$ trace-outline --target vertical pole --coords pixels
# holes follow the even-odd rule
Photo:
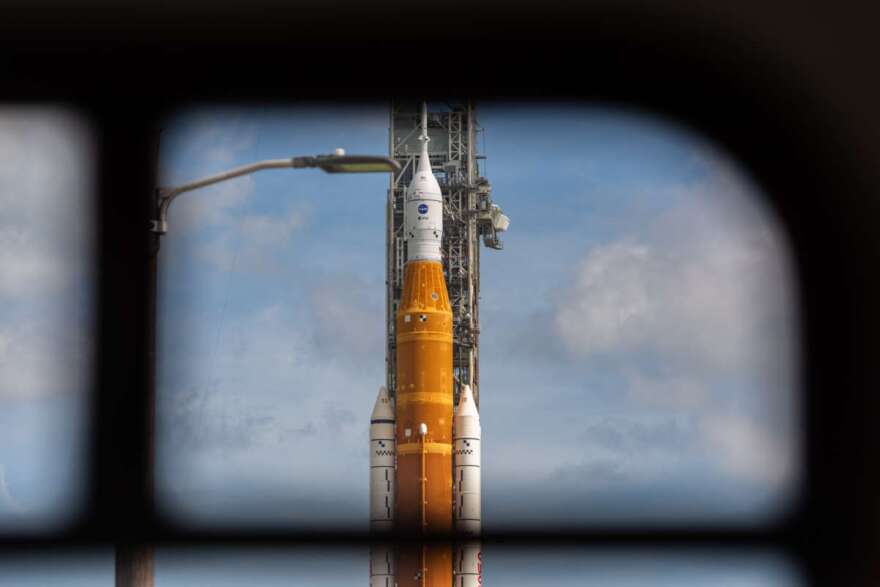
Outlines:
[[[427,501],[427,485],[426,462],[425,438],[423,434],[420,438],[421,450],[421,519],[422,533],[424,534],[427,527],[427,517],[426,513]]]
[[[120,545],[117,547],[116,558],[115,583],[116,587],[152,587],[154,583],[154,554],[152,546],[140,545]]]
[[[421,562],[420,583],[421,587],[426,587],[427,581],[428,566],[427,561],[426,545],[422,543],[421,548]]]
[[[426,462],[425,436],[420,434],[421,486],[420,484],[421,496],[421,533],[423,537],[426,533],[427,525],[426,505],[427,507],[427,485]],[[426,546],[423,542],[420,546],[420,583],[421,587],[426,587],[427,583],[428,566],[427,557]]]
[[[154,496],[155,474],[155,401],[156,379],[156,338],[158,259],[160,244],[160,235],[151,231],[146,254],[147,279],[146,286],[146,314],[145,343],[146,358],[145,389],[146,399],[144,459],[145,472],[144,477],[144,498],[147,506],[152,508]],[[154,580],[155,553],[152,545],[135,540],[131,542],[117,542],[115,566],[115,587],[154,587]],[[158,218],[158,191],[155,190],[152,203],[153,219]]]
[[[117,552],[116,584],[121,587],[153,587],[153,550],[144,547],[154,536],[153,495],[153,414],[155,379],[155,305],[157,237],[149,231],[149,221],[155,218],[155,200],[158,115],[149,104],[121,100],[111,94],[94,112],[100,122],[99,149],[100,223],[97,237],[100,244],[100,271],[98,339],[96,361],[98,382],[94,399],[95,422],[92,440],[93,470],[90,502],[95,506],[91,514],[97,534],[114,544]]]
[[[425,436],[420,434],[421,453],[420,451],[421,461],[421,533],[423,537],[426,533],[427,521],[426,511],[427,501],[427,486],[426,463]],[[421,587],[426,587],[427,583],[428,564],[427,559],[426,546],[423,542],[421,545],[420,567],[420,583]]]

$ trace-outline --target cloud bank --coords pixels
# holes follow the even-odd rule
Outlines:
[[[29,397],[53,393],[80,391],[89,365],[92,290],[91,229],[92,167],[90,138],[83,123],[70,113],[50,109],[0,108],[0,226],[0,389],[0,398]]]
[[[591,248],[576,264],[571,282],[559,291],[552,328],[574,360],[586,362],[613,356],[622,366],[627,398],[637,407],[664,408],[698,416],[697,440],[716,454],[720,465],[730,476],[783,487],[794,481],[796,453],[792,408],[797,382],[795,355],[797,310],[789,254],[779,229],[753,199],[754,192],[730,170],[715,165],[713,174],[695,185],[674,188],[668,196],[677,204],[636,233]]]

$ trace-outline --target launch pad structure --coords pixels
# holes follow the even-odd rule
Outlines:
[[[477,407],[480,399],[479,364],[480,239],[489,248],[499,250],[504,247],[499,235],[510,222],[491,198],[491,185],[481,174],[480,161],[486,157],[478,153],[477,138],[482,129],[478,126],[473,101],[443,101],[444,109],[428,109],[429,154],[432,169],[440,184],[443,198],[442,262],[453,315],[453,353],[454,405],[458,404],[461,387],[469,384]],[[390,108],[389,125],[389,154],[401,164],[401,170],[393,174],[388,194],[386,215],[386,385],[390,397],[396,397],[396,343],[395,320],[402,293],[407,244],[404,233],[404,194],[413,177],[420,151],[420,101],[393,101]]]

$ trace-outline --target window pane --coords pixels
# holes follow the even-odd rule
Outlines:
[[[659,119],[611,110],[541,110],[527,107],[488,109],[481,118],[490,140],[489,170],[496,194],[502,194],[506,213],[518,221],[507,237],[505,250],[482,263],[481,364],[486,526],[530,525],[556,527],[590,523],[754,524],[774,517],[791,502],[799,481],[798,346],[796,285],[785,235],[742,168],[705,140]]]
[[[735,551],[727,554],[696,549],[692,551],[594,551],[568,548],[556,549],[493,547],[484,551],[482,584],[543,587],[547,585],[612,587],[704,587],[798,587],[804,584],[799,574],[786,559],[767,552]],[[306,549],[164,549],[158,551],[156,561],[156,587],[179,587],[210,584],[219,587],[258,584],[265,587],[296,585],[314,585],[320,587],[344,587],[367,583],[369,562],[366,550],[337,548]]]
[[[0,557],[0,584],[18,587],[114,587],[114,556],[112,551],[104,550],[85,550],[79,551],[53,552],[47,555],[30,552],[26,554],[20,552],[10,555]]]
[[[92,315],[93,297],[93,153],[90,134],[83,121],[68,111],[50,108],[4,106],[0,108],[0,312],[0,528],[0,532],[40,531],[59,527],[77,513],[83,494],[83,439],[93,343]]]
[[[745,171],[707,140],[652,116],[600,106],[479,103],[479,168],[511,222],[501,252],[481,247],[479,380],[483,449],[483,522],[485,530],[537,526],[554,530],[593,524],[758,524],[771,520],[793,502],[799,480],[796,286],[784,233]],[[257,174],[183,196],[172,207],[161,254],[159,491],[166,508],[185,522],[203,525],[250,523],[366,529],[368,520],[368,426],[377,387],[385,382],[385,205],[389,179],[384,175],[327,176],[317,171],[279,170]],[[169,186],[261,159],[325,153],[342,146],[352,153],[386,153],[388,146],[388,105],[304,106],[286,109],[205,109],[184,113],[169,122],[162,146],[162,180]]]
[[[483,585],[544,586],[548,584],[567,586],[659,587],[687,585],[693,587],[799,587],[805,584],[797,570],[783,557],[764,551],[709,552],[705,550],[679,551],[624,550],[598,551],[571,548],[551,549],[506,547],[491,547],[484,551]],[[317,587],[345,587],[368,582],[368,557],[366,548],[322,548],[197,548],[164,548],[156,550],[155,569],[155,587],[190,587],[196,585],[229,587],[253,584],[263,587],[286,587],[290,585],[313,585]],[[50,556],[35,554],[0,557],[0,584],[21,587],[112,587],[114,574],[114,553],[102,550],[56,553]]]
[[[484,549],[483,582],[487,585],[516,585],[520,587],[537,587],[547,585],[600,587],[610,585],[616,587],[669,587],[685,585],[696,587],[797,587],[804,584],[803,579],[793,566],[783,557],[760,551],[733,551],[724,553],[697,548],[690,550],[634,550],[590,551],[586,549],[558,548],[553,549],[496,547]]]

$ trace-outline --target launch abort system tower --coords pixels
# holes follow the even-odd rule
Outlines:
[[[503,247],[499,234],[507,229],[508,219],[492,201],[490,183],[481,175],[480,162],[484,157],[478,153],[477,140],[482,130],[477,124],[473,102],[468,101],[428,104],[433,110],[428,112],[429,151],[431,166],[440,184],[443,197],[443,219],[442,260],[453,317],[453,365],[455,402],[457,406],[461,385],[470,385],[475,401],[479,405],[479,333],[480,239],[488,247],[499,250]],[[406,254],[404,234],[404,194],[413,177],[420,151],[420,102],[395,101],[391,104],[389,126],[389,153],[403,168],[393,175],[387,201],[386,266],[387,305],[386,312],[386,380],[389,396],[396,397],[396,346],[395,318],[401,297]]]

